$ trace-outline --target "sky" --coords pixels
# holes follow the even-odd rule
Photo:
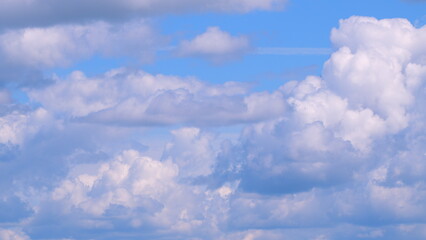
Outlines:
[[[157,0],[0,0],[0,240],[257,240],[426,239],[426,14],[426,0]]]

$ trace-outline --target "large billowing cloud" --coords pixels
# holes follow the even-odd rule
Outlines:
[[[96,0],[81,0],[68,2],[49,0],[0,0],[0,28],[21,27],[31,26],[50,25],[60,23],[65,23],[86,22],[92,20],[114,20],[127,19],[133,17],[143,17],[169,13],[175,14],[179,13],[196,12],[210,12],[214,11],[223,12],[247,12],[255,10],[272,10],[277,8],[281,8],[286,1],[284,0],[218,0],[214,1],[208,0],[125,0],[121,1],[109,0],[104,1]]]
[[[5,216],[0,229],[3,238],[61,239],[65,238],[86,239],[244,239],[424,239],[426,218],[425,137],[425,113],[426,50],[425,46],[426,28],[415,28],[407,20],[353,17],[340,21],[340,27],[332,31],[332,41],[336,50],[325,64],[322,76],[310,76],[299,82],[289,82],[272,92],[249,92],[244,84],[236,83],[210,85],[196,79],[150,74],[137,70],[117,69],[96,77],[88,77],[77,71],[64,79],[56,78],[51,85],[38,89],[27,89],[29,97],[38,110],[10,104],[7,91],[3,101],[9,108],[2,113],[0,124],[5,133],[0,140],[5,146],[0,153],[9,160],[0,162],[10,173],[1,176],[2,204],[20,209],[15,216]],[[143,144],[154,145],[155,140],[143,126],[166,124],[171,131],[158,156],[151,156]],[[210,126],[247,123],[239,137],[223,141],[225,134]],[[18,166],[31,166],[25,171]]]
[[[235,204],[230,213],[237,211],[234,216],[235,228],[304,227],[315,228],[340,223],[365,226],[409,224],[411,230],[382,228],[372,236],[385,239],[392,239],[392,232],[397,232],[395,239],[412,234],[417,239],[421,239],[422,234],[416,231],[416,223],[422,223],[426,220],[422,214],[426,206],[424,178],[419,175],[425,165],[418,162],[424,159],[423,125],[424,111],[424,83],[426,79],[424,57],[426,52],[421,42],[426,32],[426,28],[416,29],[405,19],[378,20],[373,18],[354,17],[341,21],[339,29],[333,30],[332,40],[337,49],[325,66],[322,78],[310,77],[301,82],[289,82],[280,89],[288,95],[287,100],[292,114],[283,120],[255,124],[244,131],[241,143],[228,146],[219,156],[221,163],[215,173],[223,179],[240,179],[240,189],[258,194]],[[339,239],[339,233],[326,233],[323,239]],[[242,213],[248,219],[237,219]],[[370,236],[361,234],[352,239]],[[264,197],[265,194],[278,197]]]

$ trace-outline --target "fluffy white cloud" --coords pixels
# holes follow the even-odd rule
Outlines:
[[[29,95],[32,99],[44,105],[47,109],[74,117],[84,117],[85,121],[109,123],[123,125],[164,125],[182,123],[188,123],[200,125],[222,125],[263,120],[278,116],[284,111],[285,105],[280,92],[268,93],[257,93],[247,96],[247,85],[233,82],[228,82],[222,85],[212,86],[193,78],[181,78],[173,76],[151,75],[141,71],[132,71],[124,69],[115,69],[99,77],[87,78],[82,72],[74,72],[66,80],[57,79],[56,83],[43,89],[30,90]],[[274,106],[265,109],[263,105],[274,101]]]
[[[225,12],[248,12],[254,10],[272,10],[281,8],[286,1],[284,0],[219,0],[215,1],[207,0],[127,0],[121,1],[109,0],[105,1],[95,0],[81,0],[70,2],[63,2],[48,0],[1,0],[0,19],[1,27],[29,26],[34,25],[46,25],[58,23],[79,22],[84,22],[90,20],[111,20],[124,19],[139,16],[148,16],[169,13],[208,12],[212,11]]]
[[[326,129],[332,129],[335,136],[350,142],[356,148],[364,151],[368,150],[374,137],[379,136],[386,132],[386,126],[385,121],[378,116],[370,109],[350,109],[346,100],[331,92],[325,88],[325,84],[321,79],[313,77],[309,77],[292,89],[294,96],[288,99],[290,105],[294,107],[296,117],[305,124],[311,124],[319,121]],[[284,90],[292,87],[293,83],[290,83],[290,86],[284,86]],[[318,134],[312,133],[308,135],[315,137]]]
[[[109,208],[113,205],[120,205],[125,207],[134,208],[144,204],[143,198],[157,200],[163,197],[167,197],[171,190],[176,187],[174,180],[178,173],[178,167],[171,162],[162,163],[140,155],[135,151],[127,151],[110,162],[104,163],[94,167],[86,166],[76,170],[70,180],[65,180],[52,194],[52,200],[64,200],[69,201],[71,206],[78,207],[91,214],[96,215],[102,215]],[[95,169],[92,175],[84,169]]]
[[[248,51],[250,47],[249,41],[246,37],[240,36],[236,37],[232,36],[228,33],[223,31],[217,27],[209,27],[206,32],[200,35],[196,36],[193,40],[185,41],[181,42],[177,50],[178,55],[185,56],[194,56],[203,57],[208,59],[214,62],[218,62],[239,57]]]
[[[146,60],[152,58],[156,47],[163,41],[147,23],[141,21],[137,21],[115,26],[104,22],[81,25],[60,25],[44,28],[28,28],[6,31],[0,35],[0,53],[4,59],[2,61],[13,64],[40,68],[60,66],[65,66],[75,61],[90,57],[95,54],[111,55],[118,56],[129,56],[134,57],[140,60]]]
[[[179,174],[183,177],[192,177],[205,176],[211,174],[215,163],[216,154],[212,147],[213,137],[203,133],[197,128],[184,128],[182,129],[174,130],[172,133],[175,139],[166,145],[163,155],[163,159],[176,163],[179,167]]]
[[[17,145],[21,144],[26,140],[36,133],[46,122],[50,122],[51,117],[47,111],[42,108],[40,108],[32,112],[22,112],[18,110],[15,110],[0,117],[0,144],[6,144]]]
[[[420,79],[424,78],[424,71],[426,48],[423,43],[426,39],[426,28],[415,29],[406,19],[391,19],[379,20],[372,18],[352,17],[346,20],[341,21],[339,29],[334,29],[331,36],[332,42],[339,50],[335,52],[325,66],[323,74],[329,87],[338,94],[348,99],[349,104],[353,107],[368,107],[385,120],[390,131],[396,132],[408,126],[409,117],[406,110],[413,102],[419,86],[424,83]]]
[[[67,177],[51,193],[45,200],[52,205],[61,204],[61,214],[65,216],[74,215],[78,217],[73,224],[78,225],[85,222],[86,228],[110,231],[113,227],[125,223],[131,231],[136,233],[140,236],[148,235],[161,228],[165,235],[172,233],[184,236],[189,233],[201,237],[210,239],[218,234],[219,225],[225,220],[229,197],[233,193],[235,186],[228,184],[214,190],[209,190],[202,186],[187,185],[179,182],[180,173],[177,165],[170,161],[163,162],[146,157],[134,150],[128,150],[108,161],[97,164],[84,164],[75,166]],[[45,210],[40,209],[38,213],[42,219]],[[75,231],[72,236],[80,236]],[[105,217],[111,220],[101,220]],[[146,226],[150,228],[147,232]]]

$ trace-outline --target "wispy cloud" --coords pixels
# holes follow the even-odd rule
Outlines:
[[[301,48],[296,48],[276,47],[259,47],[252,50],[254,51],[247,52],[248,54],[267,55],[329,55],[333,53],[333,49],[331,48],[315,48],[311,47]],[[178,48],[175,46],[167,46],[169,47],[164,47],[158,50],[160,51],[164,51],[166,52],[170,51],[174,51]]]
[[[334,51],[330,48],[295,48],[275,47],[259,47],[261,48],[257,48],[254,52],[255,54],[266,55],[329,55]]]

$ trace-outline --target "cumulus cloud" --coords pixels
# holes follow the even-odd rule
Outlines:
[[[60,25],[44,28],[28,28],[6,31],[0,35],[0,53],[5,63],[13,65],[18,65],[26,67],[32,67],[40,69],[59,66],[65,66],[70,64],[77,60],[88,58],[95,54],[102,54],[106,56],[128,56],[133,57],[139,60],[147,60],[152,58],[156,47],[164,40],[145,22],[136,21],[117,26],[102,22],[98,22],[82,25]]]
[[[176,163],[179,167],[179,174],[184,177],[192,177],[205,176],[211,174],[215,163],[216,154],[213,148],[212,143],[213,137],[201,132],[199,128],[185,128],[181,129],[175,130],[172,133],[175,139],[171,142],[167,144],[163,154],[163,159]]]
[[[22,87],[43,87],[52,83],[53,79],[45,74],[45,70],[60,67],[69,67],[78,62],[96,56],[108,58],[115,57],[123,57],[137,63],[145,63],[153,61],[157,49],[165,44],[166,38],[158,34],[147,21],[132,21],[121,24],[112,24],[98,21],[79,25],[74,24],[66,25],[58,25],[47,27],[32,27],[15,30],[4,31],[0,33],[0,86],[10,85]]]
[[[145,201],[133,198],[140,195],[145,197],[149,200],[154,200],[160,197],[165,197],[174,188],[173,179],[178,175],[178,169],[172,162],[164,163],[140,156],[136,151],[126,151],[111,162],[102,164],[98,167],[93,174],[85,173],[78,174],[77,170],[75,179],[64,181],[52,194],[52,200],[65,200],[70,201],[71,206],[78,207],[91,214],[96,215],[102,215],[109,208],[113,205],[121,205],[125,207],[135,208]],[[151,206],[146,206],[147,209],[153,210]],[[101,194],[99,196],[93,195],[97,192]],[[89,193],[93,190],[93,194]]]
[[[421,81],[411,80],[422,78],[421,73],[413,69],[422,69],[425,63],[424,55],[426,48],[420,43],[426,40],[426,28],[416,29],[407,20],[401,19],[384,20],[380,21],[372,18],[364,18],[354,17],[347,20],[342,21],[339,30],[333,30],[331,38],[335,46],[340,48],[325,65],[324,76],[328,81],[329,87],[338,93],[348,98],[349,102],[352,106],[358,106],[370,108],[386,120],[391,130],[397,131],[407,126],[408,122],[408,117],[405,110],[413,101],[413,95]],[[420,74],[420,76],[412,78],[411,74]],[[362,41],[357,39],[362,36]],[[364,93],[361,98],[360,92]]]
[[[185,123],[200,125],[223,125],[255,121],[278,116],[285,110],[285,101],[280,102],[281,92],[267,93],[256,93],[245,96],[247,92],[247,85],[233,82],[229,82],[222,85],[208,85],[194,78],[183,78],[172,76],[158,75],[154,76],[142,71],[134,71],[123,69],[116,69],[106,73],[102,77],[88,78],[81,72],[75,72],[66,79],[57,79],[56,83],[42,89],[37,89],[29,91],[30,98],[53,111],[64,113],[71,117],[75,117],[85,121],[111,124],[140,126],[147,125],[167,125]],[[266,109],[261,106],[269,102],[274,102],[274,106]]]
[[[0,27],[4,28],[49,25],[60,23],[65,23],[86,22],[92,20],[115,20],[126,19],[134,17],[143,17],[169,13],[208,12],[214,11],[217,12],[247,12],[255,10],[272,10],[281,8],[286,1],[282,0],[221,0],[217,1],[203,0],[186,0],[182,1],[172,0],[145,0],[139,1],[131,0],[119,1],[109,0],[105,1],[93,0],[86,1],[82,0],[70,2],[61,2],[49,0],[18,0],[14,1],[10,0],[0,0],[2,7],[0,10]]]
[[[181,56],[186,56],[203,57],[217,63],[226,60],[232,59],[241,56],[249,50],[250,46],[249,41],[246,37],[240,36],[236,37],[232,36],[228,33],[223,31],[218,27],[209,27],[206,32],[195,37],[194,39],[181,42],[177,50],[177,54]]]
[[[74,216],[75,220],[71,227],[75,228],[84,223],[87,228],[96,228],[106,232],[114,232],[114,228],[126,224],[128,231],[136,237],[148,236],[154,232],[161,229],[163,237],[173,234],[179,239],[196,231],[198,236],[210,238],[218,234],[218,221],[224,217],[223,213],[227,208],[227,202],[233,191],[232,186],[225,185],[215,190],[209,190],[202,186],[194,186],[182,184],[177,180],[180,176],[179,167],[171,161],[159,161],[143,156],[135,150],[127,150],[112,159],[98,164],[91,165],[85,164],[75,166],[67,177],[44,199],[52,206],[59,205],[61,210],[59,214],[66,218]],[[48,225],[54,224],[54,219],[46,219],[47,209],[41,208],[37,217],[33,221],[36,226],[38,222],[41,217]],[[83,236],[76,231],[71,234],[77,237]],[[105,220],[101,218],[108,218],[111,220]]]
[[[29,113],[25,111],[20,111],[14,108],[12,112],[7,112],[2,116],[0,116],[0,130],[2,133],[0,136],[0,144],[11,145],[18,145],[23,143],[27,139],[36,133],[43,124],[50,119],[49,113],[43,108],[38,109]]]

